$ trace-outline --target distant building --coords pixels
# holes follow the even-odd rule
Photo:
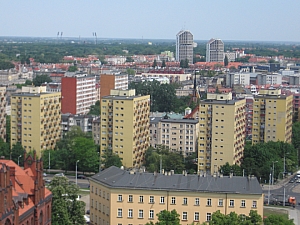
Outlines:
[[[61,84],[62,106],[62,113],[81,114],[88,114],[91,105],[94,105],[97,99],[96,80],[95,76],[84,74],[86,73],[80,73],[67,77],[63,77]]]
[[[236,53],[234,52],[225,52],[224,55],[224,59],[226,55],[228,59],[228,62],[234,62],[236,59]]]
[[[226,75],[226,86],[231,88],[235,85],[250,85],[250,73],[229,73],[227,74]]]
[[[272,84],[270,85],[278,84],[282,84],[282,75],[280,74],[275,73],[273,74],[257,74],[257,83],[255,84],[259,85],[263,85]]]
[[[75,115],[68,113],[66,114],[61,114],[61,121],[63,134],[67,133],[73,126],[77,126],[80,127],[83,132],[87,133],[92,131],[92,123],[94,119],[94,116],[92,115]]]
[[[111,90],[110,95],[101,98],[101,127],[100,140],[101,156],[106,150],[110,150],[114,153],[118,154],[122,160],[123,165],[126,167],[140,167],[144,161],[145,153],[149,146],[149,125],[150,99],[150,95],[142,96],[135,96],[135,90]]]
[[[41,152],[45,149],[54,149],[56,143],[61,137],[61,96],[60,92],[56,92],[52,93],[46,92],[46,87],[22,87],[22,92],[13,94],[11,98],[11,148],[14,144],[19,143],[24,147],[26,151],[36,150],[38,155],[41,156]]]
[[[291,143],[292,133],[293,102],[293,95],[285,95],[281,94],[281,89],[270,88],[268,89],[263,89],[259,90],[259,94],[254,97],[253,110],[253,116],[252,139],[252,143],[255,144],[260,142],[277,141],[281,141]]]
[[[186,30],[181,30],[176,36],[176,61],[186,60],[187,59],[189,63],[193,64],[193,49],[194,45],[193,36],[191,32]]]
[[[43,179],[43,162],[37,158],[35,151],[33,157],[24,155],[24,169],[18,166],[15,162],[1,158],[0,161],[0,197],[1,201],[0,208],[0,225],[6,225],[20,224],[25,225],[34,224],[51,225],[51,216],[52,194],[45,186],[45,182]]]
[[[95,144],[100,145],[100,118],[98,118],[94,120],[92,124],[92,133],[93,139]]]
[[[220,39],[210,39],[208,43],[206,45],[206,62],[223,62],[224,60],[224,44],[222,40]]]
[[[212,176],[205,173],[201,173],[193,175],[187,174],[174,174],[174,171],[162,171],[162,174],[158,173],[145,173],[142,171],[127,171],[113,166],[96,174],[89,179],[90,185],[90,216],[91,224],[111,224],[115,225],[122,224],[145,224],[151,220],[155,224],[158,220],[157,214],[164,210],[170,211],[176,210],[179,215],[181,224],[206,223],[212,219],[212,214],[218,210],[223,214],[229,215],[232,212],[244,215],[248,215],[251,210],[255,210],[261,216],[263,216],[263,209],[264,197],[262,189],[256,177],[226,176],[216,174]]]
[[[6,98],[6,87],[0,87],[0,138],[4,141],[6,141],[6,105],[7,107]]]
[[[213,94],[207,93],[207,100],[200,101],[199,112],[199,126],[198,159],[198,170],[210,172],[212,174],[219,171],[220,167],[221,166],[228,162],[231,165],[240,164],[243,156],[246,134],[245,136],[246,130],[246,99],[233,99],[231,93],[225,94]]]
[[[100,77],[100,98],[110,95],[110,91],[114,89],[123,90],[127,90],[128,88],[128,74],[120,73],[119,72],[117,73],[105,74],[101,74]]]

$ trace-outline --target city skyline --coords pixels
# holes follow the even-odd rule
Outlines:
[[[219,38],[223,40],[250,41],[269,41],[298,42],[300,32],[296,29],[300,16],[296,11],[300,6],[300,2],[288,0],[283,2],[278,0],[273,1],[271,6],[269,2],[262,2],[257,0],[241,2],[236,0],[219,2],[215,1],[201,2],[191,0],[167,2],[155,0],[150,2],[133,0],[125,3],[119,0],[96,2],[90,4],[80,1],[63,1],[54,0],[50,2],[40,2],[35,0],[23,1],[2,1],[0,12],[0,21],[5,21],[5,25],[1,26],[0,36],[47,37],[56,37],[59,32],[63,32],[63,37],[92,37],[96,31],[98,38],[149,39],[176,39],[176,34],[182,29],[192,31],[195,40],[208,40],[212,38]]]

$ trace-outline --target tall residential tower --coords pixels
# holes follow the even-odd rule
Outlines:
[[[191,32],[186,30],[187,31],[181,30],[176,36],[176,61],[186,60],[187,59],[189,63],[193,63],[193,46],[194,48],[193,36]]]
[[[206,62],[223,62],[224,60],[224,44],[222,40],[220,39],[210,39],[208,43],[206,45]]]

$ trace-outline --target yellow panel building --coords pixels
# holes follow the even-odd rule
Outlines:
[[[0,87],[0,138],[4,140],[2,141],[6,141],[6,87]]]
[[[204,171],[212,173],[218,172],[221,166],[228,162],[230,165],[237,164],[239,165],[242,157],[245,143],[246,115],[245,107],[246,103],[246,99],[233,99],[231,93],[223,94],[212,94],[208,93],[207,100],[200,101],[199,112],[199,128],[198,151],[198,171]]]
[[[113,225],[145,224],[151,221],[155,223],[158,221],[157,215],[160,211],[165,210],[171,211],[175,209],[180,216],[180,224],[185,225],[202,223],[211,220],[212,214],[218,210],[225,215],[235,212],[239,215],[248,215],[251,210],[256,210],[259,215],[263,216],[263,203],[264,199],[262,189],[256,177],[249,177],[206,175],[204,172],[202,175],[176,174],[169,172],[163,174],[126,171],[113,166],[89,178],[90,180],[90,220],[91,224],[115,224]]]
[[[252,142],[253,144],[261,142],[275,141],[281,141],[291,143],[292,133],[293,102],[293,95],[282,95],[280,89],[270,88],[260,90],[258,95],[255,97],[253,105],[253,115],[252,138]]]
[[[144,155],[149,146],[149,127],[150,97],[149,95],[143,96],[135,96],[135,90],[111,90],[110,95],[102,97],[101,102],[100,142],[101,154],[110,149],[114,153],[118,154],[122,160],[123,165],[128,168],[141,166],[144,160]]]
[[[16,93],[11,96],[11,146],[18,142],[22,144],[26,151],[35,150],[39,156],[42,152],[44,149],[54,149],[56,143],[61,137],[61,92],[46,93],[46,87],[23,87],[21,93]]]

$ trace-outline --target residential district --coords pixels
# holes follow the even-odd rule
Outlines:
[[[63,57],[70,63],[43,64],[30,57],[29,63],[13,62],[14,68],[0,71],[0,137],[5,141],[9,137],[11,147],[18,143],[24,148],[25,152],[17,158],[18,162],[3,156],[0,160],[0,224],[49,225],[53,221],[52,206],[54,197],[45,179],[44,151],[55,149],[58,141],[64,139],[73,127],[77,126],[85,133],[91,132],[95,144],[99,146],[99,170],[89,178],[88,220],[91,225],[125,225],[157,223],[159,212],[177,210],[181,224],[209,223],[214,212],[219,211],[226,216],[233,212],[246,217],[254,210],[263,218],[265,198],[262,185],[274,182],[274,161],[271,178],[264,182],[249,172],[240,176],[231,172],[226,176],[220,168],[227,163],[231,166],[241,164],[244,159],[244,151],[246,140],[254,145],[261,143],[282,141],[291,145],[293,121],[299,121],[300,80],[299,65],[296,59],[279,56],[271,58],[245,54],[241,48],[225,53],[223,40],[213,38],[206,43],[206,62],[193,62],[195,44],[191,31],[183,30],[176,35],[176,52],[165,51],[157,55],[132,55],[132,62],[126,61],[126,57],[121,55],[105,55],[106,64],[102,64],[96,54],[87,57],[67,56]],[[129,87],[146,82],[156,82],[160,84],[177,84],[176,97],[189,96],[189,101],[182,112],[162,111],[151,111],[154,101],[151,93],[144,95]],[[193,172],[183,170],[176,174],[175,169],[166,170],[166,165],[160,162],[160,168],[150,172],[145,169],[145,153],[151,147],[155,148],[166,145],[171,152],[178,152],[185,158],[194,155],[193,163],[197,169]],[[121,167],[113,166],[104,169],[101,163],[102,157],[108,150],[120,157],[122,163]],[[52,80],[36,86],[32,84],[23,85],[27,79],[31,81],[42,76],[47,76]],[[87,114],[95,104],[100,101],[100,114],[96,115]],[[235,62],[244,57],[249,57],[249,63]],[[78,158],[76,162],[76,185],[77,183],[77,167],[82,159]],[[75,66],[78,70],[70,73],[69,68]],[[214,76],[206,76],[209,71],[213,71]],[[6,118],[9,114],[10,122],[6,125]],[[128,74],[128,67],[135,72]],[[49,174],[51,172],[49,152]],[[6,133],[8,125],[11,133]],[[267,63],[271,59],[276,62]],[[285,170],[283,177],[287,175]]]

